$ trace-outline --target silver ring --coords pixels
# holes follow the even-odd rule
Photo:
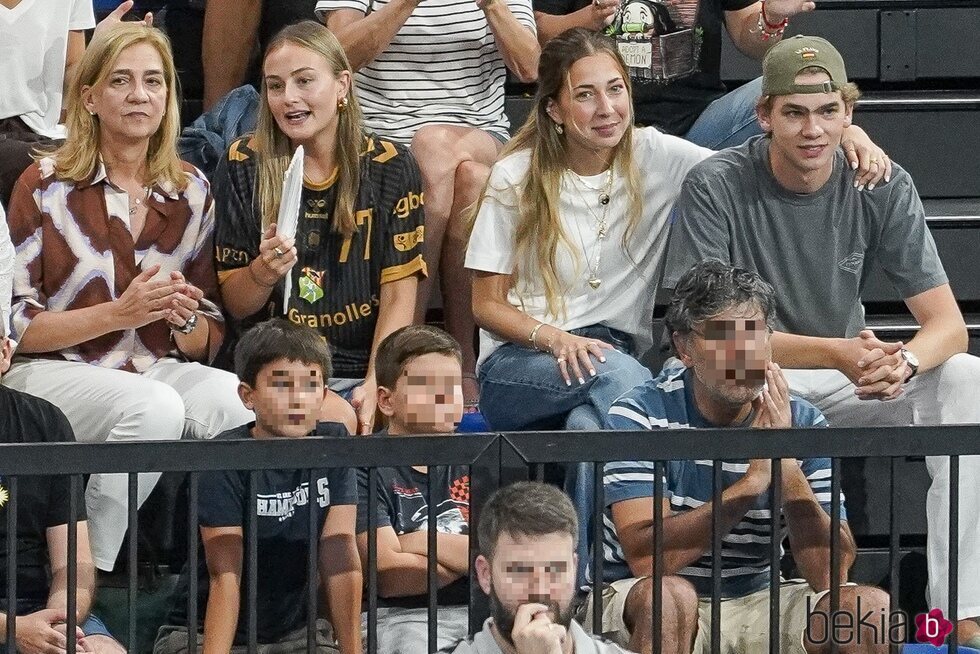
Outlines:
[[[275,248],[274,249],[274,258],[278,259],[284,256],[285,253],[278,247],[277,247]]]
[[[558,364],[563,363],[566,361],[566,358],[563,356],[559,356],[556,360]]]

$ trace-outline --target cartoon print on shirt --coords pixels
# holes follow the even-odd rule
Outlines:
[[[699,5],[699,0],[628,0],[622,4],[615,18],[607,30],[607,34],[615,36],[619,50],[628,66],[630,75],[634,82],[665,82],[690,75],[699,71],[699,57],[703,35],[701,27],[696,27]]]

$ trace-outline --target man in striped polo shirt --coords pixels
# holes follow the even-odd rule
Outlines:
[[[680,361],[671,360],[658,377],[627,393],[610,408],[609,427],[619,430],[675,428],[749,427],[759,428],[826,427],[826,419],[811,403],[791,397],[780,368],[771,361],[770,337],[775,305],[773,289],[755,273],[710,260],[694,266],[678,283],[666,320]],[[771,460],[767,459],[722,462],[721,653],[768,651]],[[781,539],[788,534],[801,579],[783,580],[780,591],[780,641],[783,654],[824,651],[829,643],[824,617],[829,616],[831,499],[829,459],[782,460]],[[601,632],[642,652],[651,652],[651,596],[654,463],[641,461],[618,461],[605,466],[605,500],[604,572],[613,592],[605,608]],[[700,601],[693,652],[710,652],[712,496],[712,461],[668,461],[664,481],[664,575],[678,575],[693,584]],[[876,588],[848,585],[841,587],[840,611],[850,613],[850,630],[834,630],[841,652],[886,652],[888,647],[888,595]],[[841,578],[834,583],[844,583],[856,552],[841,498]],[[867,615],[876,616],[873,623],[860,620]]]

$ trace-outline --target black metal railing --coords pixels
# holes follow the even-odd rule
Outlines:
[[[198,525],[197,503],[199,474],[219,470],[250,471],[249,497],[254,497],[255,470],[294,469],[312,471],[333,468],[369,468],[369,488],[375,488],[378,467],[409,465],[461,465],[470,469],[470,632],[477,631],[488,613],[488,602],[475,580],[472,563],[477,553],[476,530],[481,506],[496,488],[519,479],[544,479],[546,465],[569,468],[589,462],[593,482],[591,523],[593,584],[602,584],[603,479],[604,463],[622,460],[655,462],[655,478],[661,480],[668,460],[714,460],[712,543],[713,556],[711,633],[712,651],[719,651],[722,523],[719,517],[722,460],[773,459],[773,476],[769,491],[772,534],[779,534],[780,458],[832,458],[831,503],[830,580],[840,579],[840,458],[886,457],[891,459],[889,564],[891,609],[897,610],[899,542],[902,531],[897,512],[896,462],[905,456],[950,456],[949,620],[956,624],[957,584],[959,455],[980,455],[980,425],[865,429],[845,428],[813,430],[663,430],[655,432],[519,433],[397,438],[317,438],[282,440],[148,442],[101,444],[52,443],[0,445],[0,471],[10,496],[7,508],[7,607],[16,607],[16,552],[18,477],[37,475],[70,475],[72,490],[69,509],[67,634],[74,633],[77,568],[77,499],[83,475],[97,473],[129,473],[128,650],[137,652],[137,549],[136,474],[144,472],[179,472],[188,473],[187,545],[189,650],[194,653],[200,618],[197,605]],[[662,632],[663,520],[662,485],[652,484],[653,520],[652,642],[659,643]],[[368,619],[367,651],[376,652],[378,595],[376,501],[375,493],[369,493],[367,565],[364,573]],[[249,651],[255,652],[257,631],[256,503],[251,500],[245,530],[246,619]],[[437,511],[428,511],[428,651],[437,650]],[[314,652],[317,605],[316,546],[318,539],[311,494],[307,591],[307,650]],[[770,550],[770,652],[779,652],[780,540],[773,537]],[[8,652],[15,651],[15,615],[11,609],[6,619]],[[830,612],[839,608],[840,592],[837,583],[830,583]],[[602,593],[595,593],[593,624],[601,625]],[[957,651],[956,631],[949,638],[950,652]],[[68,637],[68,652],[74,652],[74,640]],[[427,501],[432,506],[432,486]]]

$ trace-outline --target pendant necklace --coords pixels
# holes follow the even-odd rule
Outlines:
[[[589,274],[587,283],[594,291],[602,285],[602,280],[599,276],[599,270],[601,261],[602,243],[608,232],[607,216],[611,199],[610,195],[613,182],[613,169],[611,165],[607,172],[606,182],[599,188],[589,186],[582,177],[573,171],[570,171],[572,183],[578,196],[595,220],[596,239],[591,256],[587,256],[587,266]],[[581,189],[580,185],[592,192],[598,192],[598,206],[602,208],[597,212],[586,198]],[[585,248],[585,243],[579,228],[579,238],[584,254]]]
[[[143,196],[134,198],[133,202],[129,205],[129,213],[130,217],[134,217],[138,209],[149,197],[150,191],[150,187],[142,187],[143,192]]]

